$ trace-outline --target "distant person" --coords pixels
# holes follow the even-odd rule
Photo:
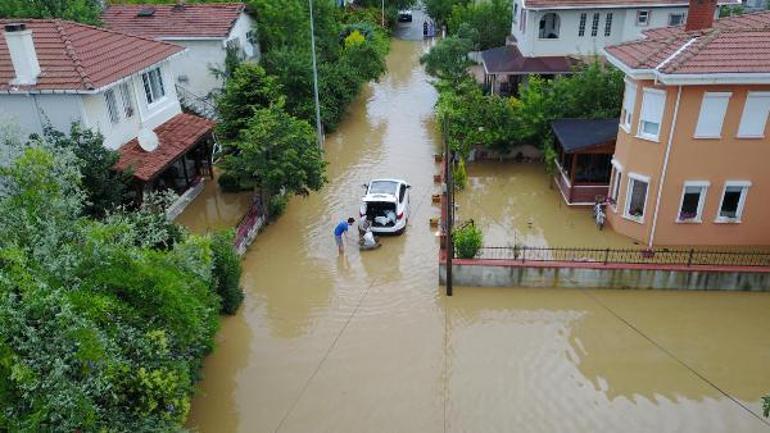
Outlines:
[[[355,222],[354,218],[350,217],[345,221],[340,221],[337,225],[334,230],[334,235],[336,243],[338,247],[339,254],[341,255],[344,253],[343,236]]]

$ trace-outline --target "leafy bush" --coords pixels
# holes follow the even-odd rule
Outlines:
[[[222,172],[218,178],[218,182],[219,186],[223,191],[228,193],[239,192],[244,190],[240,183],[239,178],[235,175],[231,173],[227,172]]]
[[[457,164],[453,168],[453,175],[454,185],[456,189],[460,190],[464,190],[467,185],[468,178],[465,163],[463,159],[460,159]]]
[[[488,0],[483,2],[470,2],[453,6],[448,22],[448,27],[453,35],[460,29],[461,25],[466,24],[477,31],[472,39],[474,50],[484,50],[504,45],[505,41],[511,30],[512,2],[505,0]]]
[[[288,204],[289,198],[286,194],[277,194],[270,197],[268,207],[270,218],[276,218],[284,213]]]
[[[240,258],[236,253],[233,246],[234,234],[232,230],[228,231],[215,233],[211,238],[211,245],[213,257],[213,266],[212,270],[215,292],[218,293],[221,299],[221,312],[230,315],[234,314],[243,301],[244,295],[243,291],[240,285],[240,279],[242,271]]]
[[[0,162],[0,409],[0,431],[29,432],[86,432],[129,431],[140,433],[179,431],[187,414],[203,357],[211,350],[218,325],[219,298],[213,289],[214,254],[211,241],[168,227],[164,215],[151,205],[135,214],[124,208],[98,221],[82,215],[86,195],[81,190],[80,162],[70,147],[48,147],[42,142],[16,148],[5,143],[9,157]]]
[[[39,146],[69,149],[79,160],[78,166],[82,176],[82,189],[86,196],[83,209],[87,215],[97,218],[104,217],[106,213],[122,205],[130,203],[135,197],[135,193],[130,187],[132,180],[132,175],[130,171],[120,172],[114,169],[120,157],[119,152],[108,149],[103,145],[104,138],[101,134],[82,127],[79,123],[73,123],[70,128],[69,135],[54,129],[49,125],[44,128],[44,134],[40,136],[32,135],[32,141]]]
[[[319,95],[321,106],[322,124],[327,131],[333,131],[344,115],[347,107],[356,96],[364,82],[378,78],[385,70],[385,58],[389,41],[387,32],[379,26],[379,9],[348,8],[348,12],[329,1],[321,1],[314,4],[316,47],[318,63]],[[267,72],[276,78],[286,98],[285,108],[291,115],[315,124],[314,86],[312,73],[308,9],[305,0],[290,0],[279,2],[272,0],[251,0],[251,5],[261,12],[257,18],[260,31],[260,45],[263,50],[263,64]],[[365,36],[362,43],[360,36]]]
[[[456,253],[459,258],[469,259],[474,258],[483,244],[483,235],[480,229],[478,228],[472,222],[454,230],[453,235],[453,242]]]
[[[770,395],[769,395],[762,397],[763,401],[763,415],[766,417],[770,416]]]

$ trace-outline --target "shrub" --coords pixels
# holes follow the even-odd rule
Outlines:
[[[285,211],[288,204],[289,197],[285,194],[279,194],[272,196],[269,200],[268,206],[269,214],[271,218],[276,218],[282,215]]]
[[[234,192],[239,192],[243,190],[241,186],[239,178],[235,175],[229,172],[224,172],[219,175],[218,179],[218,183],[223,192],[233,193]]]
[[[243,301],[244,294],[240,285],[240,279],[242,271],[240,259],[233,248],[234,234],[232,230],[215,233],[211,238],[212,257],[213,265],[212,269],[214,290],[221,297],[221,312],[230,315],[234,314]]]
[[[467,185],[468,178],[464,160],[460,159],[453,169],[453,177],[455,189],[460,190],[464,190]]]
[[[459,258],[468,259],[474,258],[481,247],[483,243],[483,235],[480,229],[478,228],[472,222],[454,230],[453,235],[453,242],[456,253]]]

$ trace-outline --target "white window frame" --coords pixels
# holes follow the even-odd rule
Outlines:
[[[765,126],[761,134],[748,134],[741,131],[745,129],[744,128],[744,122],[748,114],[756,110],[748,110],[747,108],[749,101],[752,96],[756,97],[765,98],[770,98],[770,92],[755,92],[749,91],[747,93],[746,100],[744,103],[743,111],[741,117],[737,134],[737,138],[764,138],[764,132],[767,128],[768,113],[765,113]]]
[[[148,107],[158,103],[166,98],[167,92],[163,79],[163,73],[161,67],[155,67],[145,72],[141,75],[142,83],[146,99],[147,99]],[[155,95],[153,86],[152,85],[152,79],[154,71],[157,71],[157,75],[162,93],[161,95]]]
[[[677,213],[675,218],[675,222],[680,223],[702,223],[703,209],[705,205],[708,190],[710,186],[710,182],[706,181],[685,181],[683,185],[682,192]],[[682,219],[681,216],[682,207],[684,203],[685,194],[688,187],[694,187],[701,188],[699,199],[696,210],[696,217],[689,219]]]
[[[131,92],[131,87],[129,82],[122,82],[119,86],[121,97],[124,116],[126,119],[131,118],[135,114],[135,110]]]
[[[105,91],[104,95],[105,101],[105,105],[107,109],[108,118],[112,125],[116,125],[120,123],[120,113],[118,110],[117,97],[116,97],[114,88]]]
[[[715,223],[741,223],[743,213],[749,189],[753,184],[749,181],[742,181],[734,180],[732,181],[726,181],[723,188],[716,215]],[[741,195],[738,202],[736,212],[736,217],[734,218],[720,216],[721,212],[728,186],[729,187],[738,187],[742,188]]]
[[[598,34],[599,25],[600,19],[600,13],[594,13],[592,19],[591,33],[591,37],[596,37]]]
[[[605,14],[605,21],[604,36],[607,37],[611,36],[613,17],[613,12],[609,12]]]
[[[682,12],[678,12],[680,13],[670,13],[668,17],[667,23],[669,27],[673,27],[681,25],[685,23],[686,21],[686,13]],[[677,16],[681,17],[681,21],[677,24],[672,24],[672,18],[674,17]]]
[[[637,89],[637,85],[629,80],[625,80],[625,89],[622,110],[621,126],[625,132],[630,134],[635,106],[636,101]]]
[[[730,92],[704,92],[694,134],[694,138],[699,139],[716,139],[721,138],[722,131],[724,124],[724,120],[732,93]],[[718,131],[715,135],[702,130],[713,124],[718,124]],[[717,110],[721,110],[721,114],[718,121],[706,118],[711,114],[719,114]],[[707,101],[713,101],[718,100],[724,106],[711,106],[707,107]]]
[[[636,222],[640,224],[644,224],[644,221],[647,214],[646,209],[650,193],[650,177],[633,172],[629,172],[627,176],[627,187],[623,209],[623,218]],[[638,217],[630,214],[629,209],[633,192],[632,182],[642,182],[647,184],[647,187],[644,202],[642,209],[642,216]]]
[[[614,213],[617,213],[618,208],[618,204],[620,196],[621,184],[623,177],[623,167],[618,161],[613,158],[611,161],[612,169],[612,177],[610,185],[609,195],[611,199],[610,205]]]
[[[636,135],[639,138],[656,142],[659,142],[664,116],[665,118],[666,100],[666,91],[661,89],[657,89],[649,87],[644,87],[642,94],[642,101]],[[663,99],[662,105],[660,109],[660,117],[658,120],[658,130],[656,136],[645,132],[642,124],[647,121],[645,114],[645,100],[647,94],[655,94],[662,95]],[[649,123],[655,123],[653,122],[648,122]]]
[[[636,14],[636,25],[640,27],[645,27],[649,26],[651,15],[651,10],[647,9],[643,9],[645,10],[638,10]],[[643,21],[641,20],[642,16],[644,16],[645,17]]]

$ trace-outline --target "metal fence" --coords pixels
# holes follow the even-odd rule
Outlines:
[[[557,248],[549,248],[518,246],[511,247],[482,247],[476,254],[476,259],[517,261],[526,262],[568,262],[612,264],[639,264],[695,266],[699,265],[722,266],[745,266],[770,267],[770,252],[749,252],[719,251],[688,249],[662,249],[658,250],[620,249]]]

